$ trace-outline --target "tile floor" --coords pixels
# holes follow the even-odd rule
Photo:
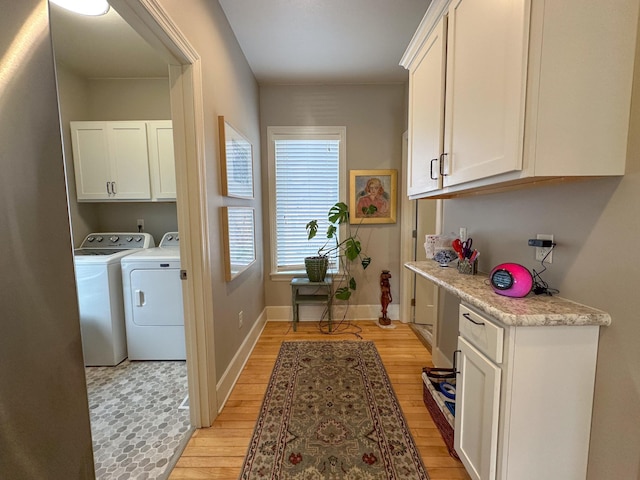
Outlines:
[[[181,407],[187,395],[187,380],[186,361],[155,361],[133,362],[126,361],[115,367],[86,367],[86,374],[96,474],[97,480],[141,480],[162,479],[168,477],[167,466],[176,460],[187,441],[191,431],[188,408]]]

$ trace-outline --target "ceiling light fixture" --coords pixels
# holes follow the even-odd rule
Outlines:
[[[53,3],[70,11],[84,15],[97,16],[106,14],[109,10],[110,6],[106,0],[49,0]]]

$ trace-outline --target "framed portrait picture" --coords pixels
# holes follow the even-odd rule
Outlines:
[[[226,196],[250,199],[254,197],[253,178],[253,153],[252,144],[240,133],[224,119],[224,116],[218,116],[218,122],[220,141],[220,156],[222,187],[222,194]]]
[[[395,223],[397,206],[397,170],[350,170],[350,223],[374,224]]]
[[[225,259],[225,277],[226,281],[231,281],[248,268],[256,261],[255,234],[255,222],[254,209],[249,207],[221,207],[221,218]]]

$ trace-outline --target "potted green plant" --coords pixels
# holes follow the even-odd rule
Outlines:
[[[318,249],[317,256],[305,258],[305,265],[309,279],[313,281],[323,281],[328,267],[329,257],[335,252],[339,264],[346,277],[346,285],[338,287],[334,293],[335,298],[342,300],[348,300],[357,287],[356,280],[351,274],[351,264],[358,258],[364,270],[371,264],[371,258],[362,252],[362,246],[358,236],[359,224],[353,232],[349,220],[349,208],[344,202],[338,202],[329,209],[327,216],[329,223],[326,234],[327,241]],[[311,220],[306,226],[309,241],[316,236],[318,229],[318,220]],[[338,235],[338,229],[341,224],[346,224],[346,238],[339,240]],[[375,206],[371,205],[363,210],[365,216],[372,215],[377,210]]]

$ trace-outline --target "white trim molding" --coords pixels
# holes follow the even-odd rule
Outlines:
[[[228,368],[221,377],[217,385],[217,398],[223,400],[218,403],[219,413],[221,412],[233,389],[263,330],[267,321],[267,309],[265,308],[260,315],[231,361]]]
[[[350,305],[347,307],[343,305],[334,305],[333,310],[333,321],[338,322],[343,318],[350,321],[373,320],[377,320],[381,315],[381,305]],[[267,316],[267,321],[292,321],[292,306],[271,306],[266,308]],[[302,305],[300,308],[300,321],[317,321],[322,317],[325,307],[310,305]],[[399,320],[399,303],[393,303],[388,306],[387,315],[391,320]],[[405,324],[408,320],[400,320]]]

